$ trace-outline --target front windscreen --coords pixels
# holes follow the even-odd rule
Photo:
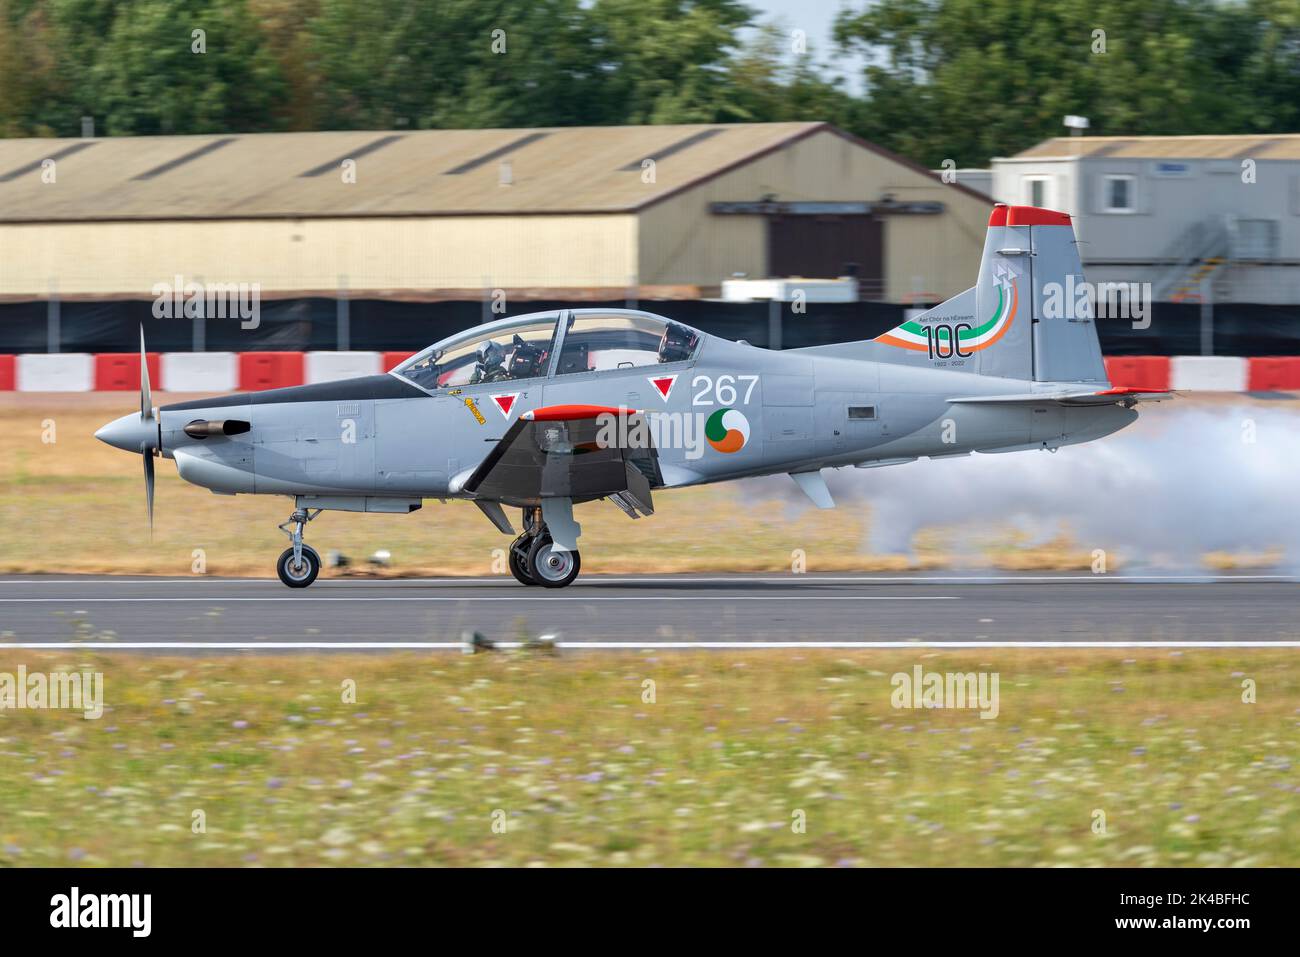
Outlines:
[[[545,376],[549,365],[555,328],[555,319],[549,319],[500,330],[469,335],[416,357],[394,371],[425,389],[435,389],[533,378]]]

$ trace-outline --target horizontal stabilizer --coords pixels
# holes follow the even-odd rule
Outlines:
[[[1087,406],[1091,405],[1130,404],[1142,401],[1161,401],[1174,398],[1173,393],[1148,391],[1125,387],[1104,390],[1086,389],[995,395],[948,398],[949,403],[974,404],[1019,403],[1041,403],[1052,402],[1063,405]]]

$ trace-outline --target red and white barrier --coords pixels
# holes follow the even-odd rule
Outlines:
[[[1178,356],[1171,360],[1170,387],[1174,390],[1236,392],[1246,390],[1248,376],[1248,359],[1237,357],[1194,356]]]
[[[1170,380],[1170,356],[1122,356],[1104,358],[1107,375],[1113,386],[1137,388],[1155,392],[1168,390]]]
[[[382,372],[380,352],[308,352],[305,359],[305,379],[308,384],[332,381],[378,374]]]
[[[187,353],[167,353],[162,355],[160,385],[161,390],[172,392],[233,392],[239,388],[239,366],[237,354],[229,352],[191,352]]]
[[[399,365],[415,354],[415,352],[407,351],[387,351],[382,354],[382,371],[387,372]]]
[[[95,387],[95,357],[89,354],[73,353],[29,354],[16,356],[15,387],[17,391],[32,392],[71,392],[92,391]]]
[[[1283,391],[1300,390],[1300,357],[1263,357],[1249,360],[1248,389],[1252,391]]]
[[[140,359],[138,353],[111,353],[94,355],[94,389],[98,391],[138,391],[140,384]],[[161,377],[160,354],[150,352],[147,356],[147,366],[151,383],[160,383]]]
[[[304,352],[254,352],[239,354],[239,390],[255,391],[303,384]]]
[[[372,375],[388,371],[414,353],[402,351],[384,352],[319,352],[174,353],[148,354],[151,382],[158,391],[213,393],[262,390]],[[1117,356],[1105,358],[1106,370],[1112,385],[1154,391],[1300,391],[1300,356],[1288,357]],[[0,355],[0,391],[69,392],[100,390],[134,391],[139,386],[139,357],[137,353],[83,354],[50,354]]]

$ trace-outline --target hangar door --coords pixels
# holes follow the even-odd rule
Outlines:
[[[867,289],[879,287],[883,281],[883,226],[881,220],[869,215],[777,215],[768,217],[768,275],[776,277],[833,278],[855,274]]]

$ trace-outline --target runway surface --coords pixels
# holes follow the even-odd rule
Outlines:
[[[877,646],[914,643],[980,645],[1259,643],[1300,645],[1297,581],[1288,576],[1135,578],[1082,575],[847,575],[587,576],[566,590],[527,589],[508,578],[376,580],[326,578],[301,591],[264,579],[0,576],[0,647],[90,644],[110,648],[208,649],[241,648],[457,648],[468,630],[505,643],[540,634],[558,634],[564,643],[596,647]]]

